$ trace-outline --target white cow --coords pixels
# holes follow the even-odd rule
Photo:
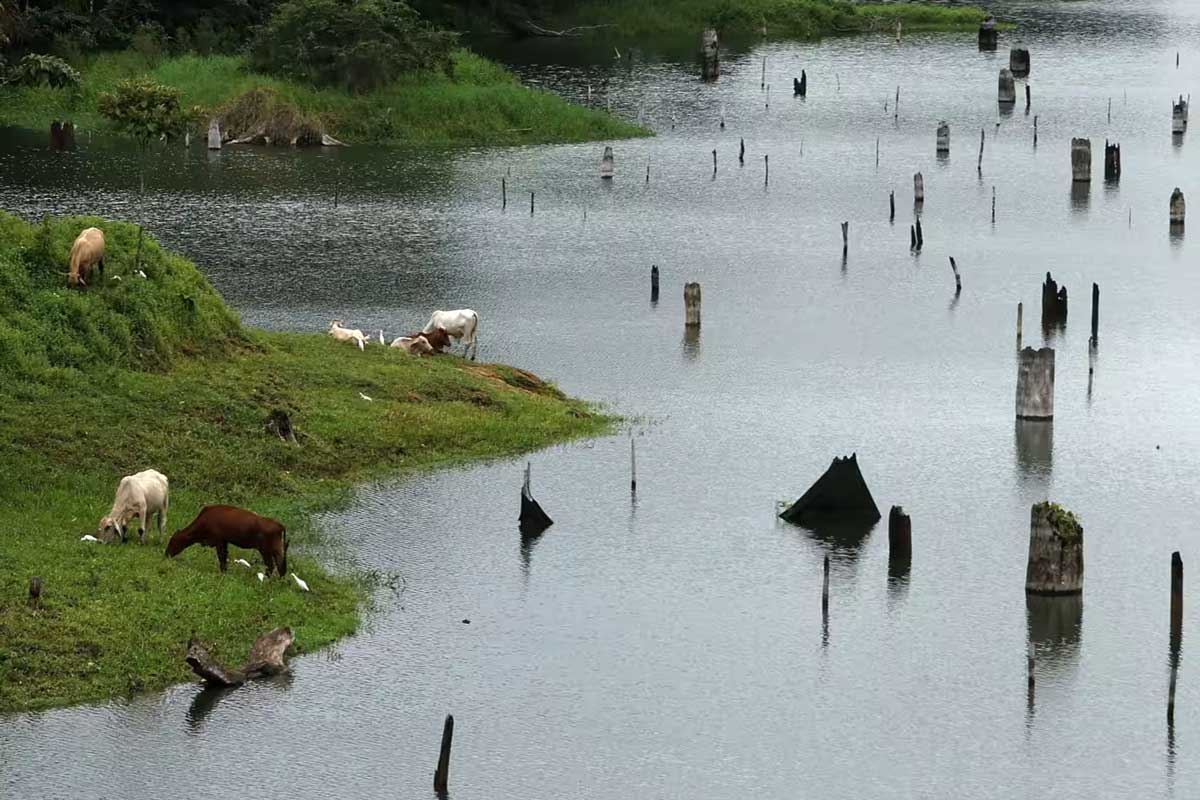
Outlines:
[[[138,517],[140,521],[139,539],[144,545],[147,529],[147,519],[152,514],[156,514],[159,536],[164,533],[169,502],[169,489],[167,476],[151,469],[122,478],[117,489],[113,505],[108,515],[101,519],[98,529],[102,539],[112,539],[111,530],[124,541],[126,537],[127,525],[132,518]]]
[[[400,349],[412,355],[430,355],[433,351],[432,347],[424,336],[413,336],[409,337],[399,337],[392,341],[390,347]]]
[[[354,342],[358,346],[360,350],[364,350],[367,338],[361,330],[342,327],[342,320],[336,319],[331,322],[329,333],[332,336],[338,341],[343,342]]]
[[[472,361],[477,353],[476,337],[478,325],[478,313],[468,308],[449,311],[438,310],[433,312],[427,325],[422,329],[422,333],[429,333],[438,328],[443,328],[451,336],[462,341],[464,345],[464,356],[470,351]]]

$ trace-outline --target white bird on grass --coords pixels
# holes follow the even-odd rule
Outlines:
[[[89,534],[81,537],[80,541],[89,542],[99,542],[99,539]]]
[[[300,578],[293,572],[291,576],[302,591],[308,592],[309,588],[306,582]]]
[[[261,584],[265,579],[265,576],[263,572],[257,572],[257,577]]]
[[[251,568],[251,564],[246,560],[242,558],[237,558],[234,563],[241,565],[248,569]]]
[[[148,277],[144,271],[139,269],[137,273],[141,278],[145,279]]]
[[[359,392],[360,397],[365,400],[372,403],[373,399],[369,396],[368,396],[361,392]]]
[[[384,336],[382,329],[378,330],[378,340],[381,345],[386,345],[385,341]]]

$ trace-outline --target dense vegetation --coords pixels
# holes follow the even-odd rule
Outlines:
[[[0,485],[5,486],[0,525],[0,710],[39,708],[158,688],[190,677],[183,660],[184,644],[194,632],[230,662],[241,662],[254,638],[277,624],[293,627],[299,653],[321,647],[357,629],[367,587],[388,577],[328,573],[313,555],[322,538],[308,521],[311,513],[344,501],[353,482],[476,458],[513,454],[563,439],[602,432],[609,421],[524,372],[447,357],[420,360],[376,345],[363,352],[318,334],[268,334],[244,328],[196,268],[145,236],[137,275],[137,228],[94,218],[55,219],[35,226],[0,213]],[[229,502],[282,520],[291,538],[289,565],[313,590],[302,594],[289,578],[258,583],[258,554],[236,550],[256,565],[253,571],[233,565],[221,576],[213,551],[195,547],[172,561],[163,557],[164,543],[105,545],[80,542],[108,510],[119,476],[151,466],[171,480],[170,533],[186,524],[204,503]],[[85,290],[65,290],[66,256],[74,236],[87,224],[103,228],[108,242],[107,275]],[[266,430],[267,415],[277,408],[290,414],[300,444],[287,444]],[[27,584],[35,574],[45,580],[41,608],[29,607]]]

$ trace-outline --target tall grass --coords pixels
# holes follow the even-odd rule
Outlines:
[[[449,74],[427,73],[408,75],[391,85],[363,95],[351,95],[337,90],[316,88],[251,72],[242,57],[189,55],[167,59],[153,65],[134,52],[108,53],[90,58],[80,66],[84,81],[78,90],[0,87],[0,123],[42,129],[53,119],[73,119],[77,125],[101,131],[109,127],[97,110],[98,97],[123,78],[145,75],[181,90],[184,107],[199,107],[204,118],[231,105],[237,96],[262,87],[303,116],[318,119],[331,135],[348,142],[374,142],[419,145],[495,145],[583,141],[647,135],[649,131],[608,113],[571,104],[550,92],[525,87],[506,69],[464,49],[455,52]]]
[[[754,33],[777,37],[813,38],[829,35],[892,29],[898,19],[908,31],[954,30],[975,30],[986,15],[981,9],[906,2],[863,4],[837,0],[587,0],[566,13],[556,22],[564,27],[587,24],[610,25],[622,35],[650,37],[668,35],[697,37],[702,27],[715,27],[724,35]]]
[[[310,524],[311,513],[343,503],[354,482],[473,459],[510,455],[568,438],[603,432],[611,421],[523,372],[446,357],[420,360],[377,345],[362,352],[321,335],[269,334],[242,327],[194,266],[144,237],[141,279],[133,270],[136,227],[92,218],[69,218],[34,226],[0,212],[0,487],[0,711],[39,708],[150,690],[191,678],[183,659],[185,641],[195,633],[229,662],[240,663],[254,638],[278,624],[293,627],[298,652],[311,651],[357,630],[371,576],[329,572],[312,554],[323,538]],[[168,474],[171,484],[170,532],[183,526],[206,503],[233,503],[282,520],[292,537],[288,564],[313,590],[303,595],[288,579],[257,582],[258,554],[237,551],[256,565],[219,574],[213,551],[196,547],[169,561],[156,534],[150,544],[98,545],[79,541],[108,510],[119,477],[149,466]],[[105,229],[109,247],[107,278],[83,290],[66,290],[62,264],[73,234],[90,223]],[[276,408],[288,412],[301,442],[286,444],[266,431],[267,414]],[[35,610],[26,604],[27,581],[36,574],[45,580],[43,606]]]

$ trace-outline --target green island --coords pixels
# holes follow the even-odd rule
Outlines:
[[[194,679],[182,658],[190,636],[207,642],[217,658],[241,663],[255,637],[280,624],[294,629],[296,653],[311,652],[355,631],[385,575],[329,570],[315,554],[337,549],[312,524],[312,514],[346,504],[356,483],[480,459],[502,457],[609,430],[614,420],[521,370],[451,357],[416,358],[375,344],[363,351],[325,335],[268,333],[244,327],[194,265],[144,236],[137,275],[137,227],[90,217],[50,219],[36,225],[0,212],[0,470],[5,499],[0,514],[0,711],[30,710],[128,695]],[[172,482],[167,535],[187,524],[204,504],[228,502],[283,521],[291,539],[288,565],[312,590],[305,593],[288,577],[257,580],[260,557],[234,548],[228,573],[220,574],[213,550],[197,546],[170,560],[152,522],[148,543],[101,544],[81,541],[108,512],[120,477],[147,468],[159,469]],[[91,224],[104,230],[107,242],[106,274],[84,289],[65,289],[68,252],[78,231]],[[273,410],[286,411],[299,437],[290,445],[266,429]],[[29,580],[40,576],[44,588],[36,606],[28,598]],[[248,570],[231,562],[243,556],[255,565]]]

